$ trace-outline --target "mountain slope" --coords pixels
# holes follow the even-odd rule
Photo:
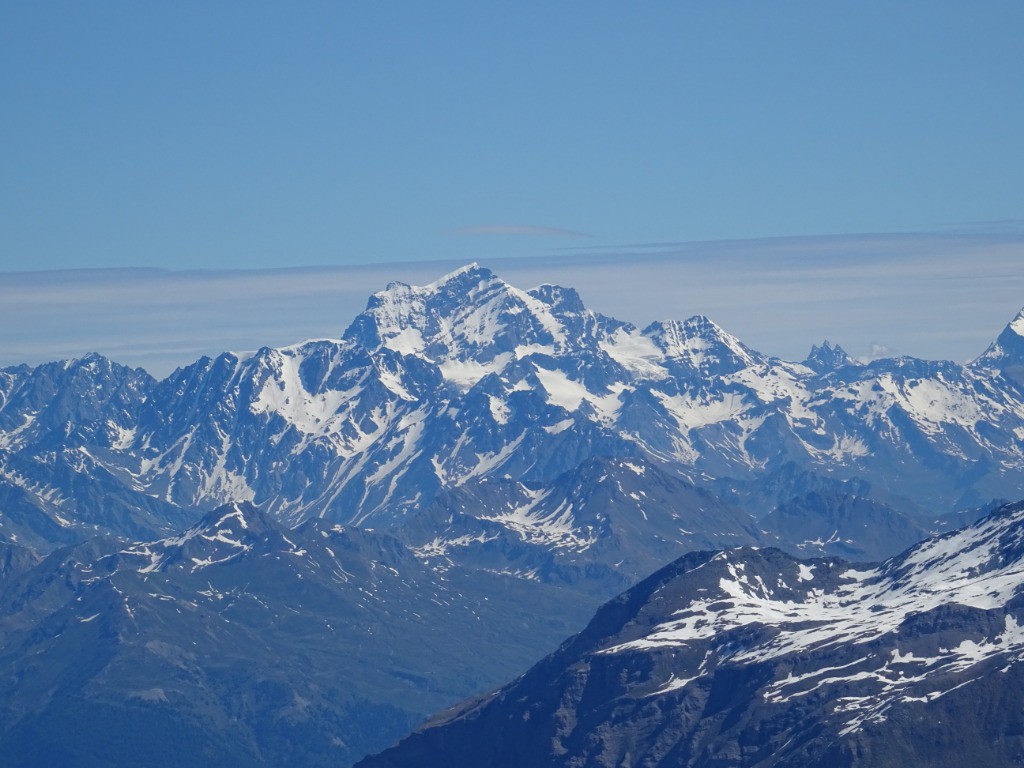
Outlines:
[[[750,517],[677,476],[667,473],[642,459],[600,458],[589,459],[548,483],[525,483],[508,478],[476,478],[438,496],[431,505],[393,532],[436,568],[454,564],[477,570],[511,574],[543,582],[567,584],[606,599],[633,584],[668,561],[691,549],[734,546],[759,540]]]
[[[77,360],[0,370],[0,539],[44,550],[107,533],[129,537],[159,536],[194,521],[197,514],[147,494],[126,469],[121,453],[133,439],[144,403],[157,383],[141,369],[130,369],[93,354]]]
[[[247,504],[220,508],[178,536],[129,546],[98,540],[53,552],[39,564],[21,564],[0,583],[0,663],[7,672],[0,681],[0,744],[6,765],[136,765],[144,754],[146,765],[345,765],[405,733],[430,712],[518,672],[585,619],[577,597],[558,588],[453,568],[440,577],[391,536],[311,522],[291,531]]]
[[[926,524],[868,496],[837,492],[816,491],[791,498],[780,504],[758,522],[762,530],[761,543],[773,544],[802,557],[817,556],[836,556],[851,560],[878,561],[902,551],[927,537],[931,530]]]
[[[445,714],[392,749],[359,764],[368,768],[437,764],[456,766],[638,766],[642,765],[733,766],[783,766],[1010,765],[1024,756],[1024,688],[1024,502],[1003,508],[964,530],[927,540],[879,566],[854,566],[832,559],[798,561],[774,549],[690,553],[601,608],[588,627],[523,676],[497,692],[469,702]]]

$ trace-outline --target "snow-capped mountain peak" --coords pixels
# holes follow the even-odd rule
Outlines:
[[[1022,309],[1004,329],[993,343],[972,363],[972,367],[978,368],[999,370],[1018,380],[1024,380],[1024,309]]]
[[[1007,327],[1019,336],[1024,337],[1024,309],[1022,309],[1015,317]]]
[[[643,335],[650,338],[677,370],[689,371],[693,374],[706,377],[731,373],[764,361],[764,357],[749,348],[704,315],[696,315],[684,321],[668,320],[655,322],[643,329]]]
[[[499,371],[514,360],[536,352],[555,353],[570,344],[570,336],[560,315],[585,311],[576,291],[555,286],[542,286],[529,292],[512,287],[478,264],[469,264],[422,288],[394,282],[370,299],[367,308],[346,331],[345,338],[356,341],[370,351],[383,347],[402,354],[420,357],[439,366],[446,380],[466,389],[487,374]]]
[[[513,341],[522,345],[534,341],[557,346],[569,343],[565,326],[566,318],[586,314],[587,310],[576,289],[550,284],[543,284],[526,291],[514,287],[499,278],[490,270],[473,263],[456,270],[425,286],[412,286],[396,281],[371,297],[366,310],[346,336],[356,336],[368,326],[375,332],[364,345],[371,349],[378,343],[406,354],[420,354],[434,360],[446,347],[450,353],[470,351],[485,345],[490,336],[499,347],[501,341]],[[462,347],[452,346],[460,340],[469,343]],[[505,333],[513,335],[513,339],[502,339]],[[521,336],[524,330],[533,332],[527,336]]]

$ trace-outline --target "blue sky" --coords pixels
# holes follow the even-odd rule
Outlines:
[[[1024,4],[1019,2],[541,3],[5,3],[0,6],[0,158],[0,271],[105,267],[239,269],[556,255],[568,248],[598,252],[626,244],[881,232],[1020,231],[1024,198],[1024,58],[1020,51]]]
[[[424,284],[459,264],[477,260],[523,288],[545,281],[577,286],[592,308],[638,323],[705,313],[758,350],[796,360],[826,336],[862,358],[887,351],[964,361],[978,354],[1024,303],[1024,57],[1024,2],[652,2],[648,3],[192,2],[0,2],[0,365],[102,352],[160,374],[201,355],[340,334],[371,293],[393,279]]]

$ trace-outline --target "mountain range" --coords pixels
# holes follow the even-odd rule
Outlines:
[[[346,765],[387,746],[431,714],[516,676],[584,624],[609,598],[639,606],[645,577],[684,555],[702,572],[725,568],[712,552],[727,552],[801,599],[845,581],[795,582],[789,572],[854,573],[843,561],[880,562],[928,537],[970,524],[1024,491],[1024,312],[983,353],[968,365],[901,358],[859,363],[833,343],[816,344],[803,362],[788,362],[757,353],[703,316],[640,327],[589,311],[574,289],[548,285],[522,291],[473,264],[424,287],[390,283],[339,337],[201,359],[160,381],[95,354],[80,359],[0,370],[0,658],[10,673],[0,685],[0,748],[23,764],[121,765],[149,739],[166,763]],[[138,739],[117,747],[111,729],[124,722]],[[708,585],[686,585],[676,598],[689,606]]]
[[[99,357],[0,370],[0,497],[5,511],[0,537],[32,545],[81,540],[98,532],[133,537],[164,534],[189,521],[187,510],[209,510],[227,502],[250,501],[291,526],[312,517],[377,529],[398,527],[453,488],[508,475],[526,483],[548,483],[593,457],[637,458],[721,495],[760,518],[782,498],[728,497],[753,481],[760,491],[793,472],[867,483],[874,498],[905,511],[949,512],[1022,495],[1024,393],[1018,372],[1024,362],[1024,314],[1013,320],[988,349],[969,365],[898,358],[860,364],[830,343],[815,347],[803,363],[786,362],[751,350],[705,317],[651,323],[644,330],[586,309],[574,289],[545,285],[526,292],[512,287],[485,269],[472,264],[422,288],[393,283],[373,297],[340,338],[198,360],[161,381]]]

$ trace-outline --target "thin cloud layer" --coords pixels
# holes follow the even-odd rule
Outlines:
[[[642,326],[654,320],[705,314],[761,352],[789,359],[803,359],[812,344],[827,338],[858,358],[874,358],[880,349],[927,358],[965,361],[980,354],[1024,304],[1024,236],[872,235],[685,244],[564,252],[541,258],[480,260],[509,283],[524,288],[547,282],[577,287],[589,308]],[[7,273],[0,280],[0,366],[76,357],[95,351],[161,376],[204,355],[282,345],[309,338],[338,338],[372,294],[394,280],[425,285],[462,262],[438,261],[365,266],[242,271],[89,270]]]
[[[578,238],[588,238],[593,236],[589,234],[569,229],[541,226],[525,225],[489,225],[460,228],[452,230],[451,234],[458,236],[476,236],[499,235],[524,236],[571,237]]]

